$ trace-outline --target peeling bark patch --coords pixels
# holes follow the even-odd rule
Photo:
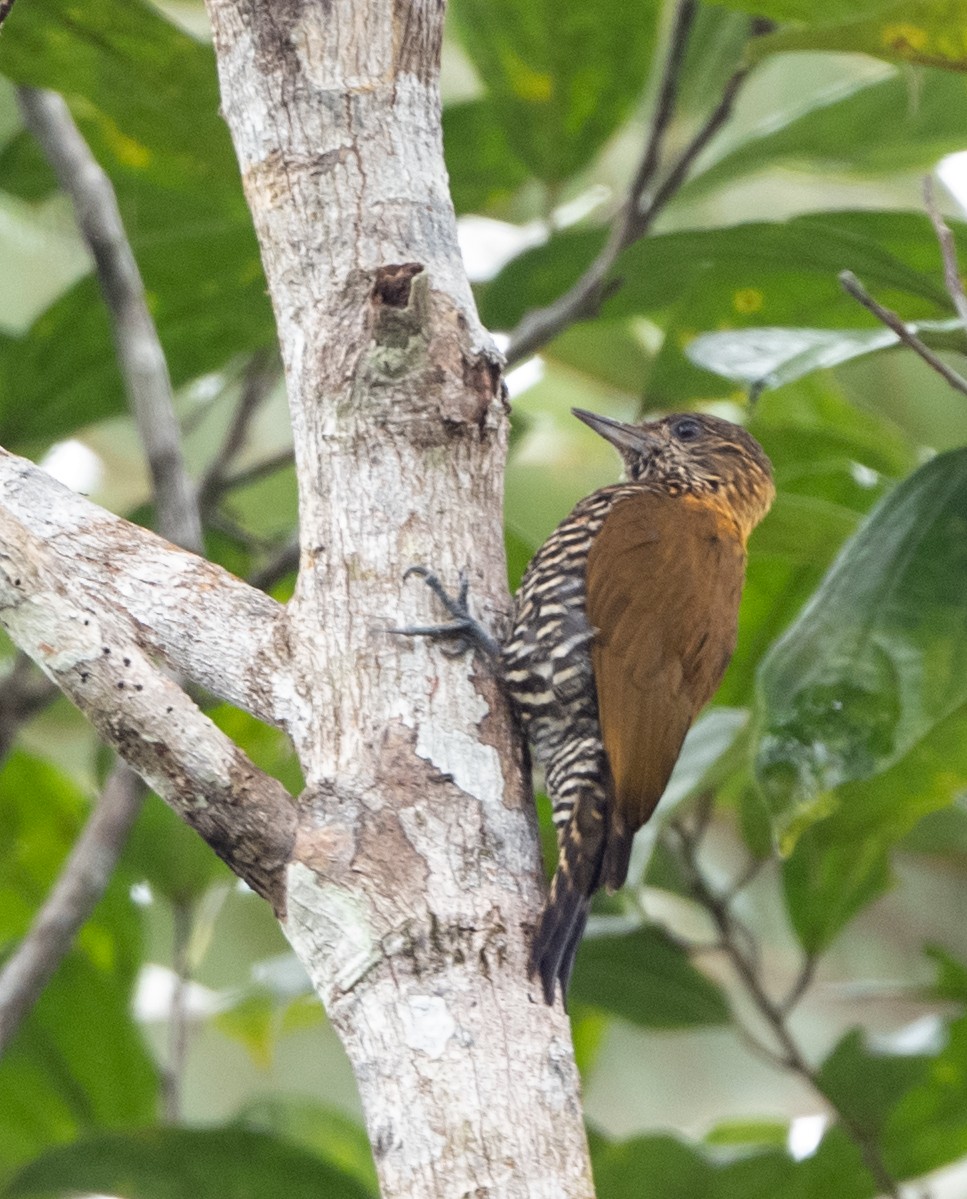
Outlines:
[[[425,890],[428,871],[426,861],[412,848],[395,811],[385,808],[379,812],[365,815],[358,837],[353,865],[354,870],[372,879],[383,894],[422,894]]]
[[[372,293],[373,302],[396,308],[405,308],[409,304],[411,287],[413,278],[424,270],[423,264],[413,262],[382,266],[377,270]]]
[[[445,1001],[440,996],[410,995],[401,1009],[405,1042],[412,1049],[436,1061],[442,1056],[448,1043],[456,1030],[456,1024]]]
[[[300,828],[296,835],[291,856],[293,861],[300,861],[315,872],[333,881],[345,880],[356,846],[356,841],[352,828],[345,824],[330,824],[319,828]]]
[[[392,804],[397,811],[403,808],[424,806],[428,785],[453,784],[453,777],[438,770],[417,752],[417,737],[413,730],[397,721],[387,727],[380,749],[376,780],[378,787],[392,794]]]

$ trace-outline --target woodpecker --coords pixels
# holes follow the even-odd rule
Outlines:
[[[573,414],[616,447],[625,465],[623,482],[599,489],[580,501],[533,556],[517,592],[510,634],[500,646],[468,615],[466,579],[457,598],[450,597],[433,574],[415,567],[454,617],[450,624],[397,630],[404,633],[464,637],[493,657],[538,763],[542,765],[558,837],[558,864],[531,944],[530,973],[540,978],[545,1001],[552,1006],[558,983],[564,1000],[593,893],[620,888],[626,879],[634,833],[649,819],[664,791],[689,726],[716,689],[734,651],[748,537],[767,512],[775,495],[770,462],[756,440],[739,425],[705,414],[678,414],[634,425],[573,408]]]
[[[734,650],[748,536],[767,511],[775,495],[770,462],[756,440],[740,426],[709,415],[676,414],[654,422],[631,425],[575,408],[573,414],[612,444],[624,460],[625,481],[599,489],[581,501],[534,555],[517,592],[512,629],[500,652],[501,676],[516,706],[535,758],[543,767],[559,843],[557,869],[533,941],[530,971],[540,977],[546,1002],[553,1004],[556,981],[565,995],[594,891],[618,889],[626,879],[634,833],[650,818],[666,786],[690,724],[715,691]]]

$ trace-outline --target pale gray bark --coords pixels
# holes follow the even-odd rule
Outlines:
[[[427,562],[452,582],[467,566],[478,615],[497,624],[507,610],[501,514],[507,423],[496,354],[479,323],[458,251],[442,153],[437,75],[443,12],[440,0],[209,0],[227,118],[257,230],[278,323],[293,423],[300,506],[300,569],[295,596],[285,609],[214,567],[70,495],[20,459],[0,454],[0,621],[131,763],[274,905],[354,1063],[385,1199],[480,1196],[504,1199],[590,1199],[593,1193],[568,1021],[526,978],[528,939],[542,896],[538,843],[519,737],[488,662],[447,657],[435,644],[395,636],[392,626],[440,616],[423,584],[402,578],[408,565]],[[298,806],[245,759],[154,663],[157,659],[290,733],[308,783]]]

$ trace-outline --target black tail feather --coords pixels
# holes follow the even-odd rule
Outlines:
[[[568,988],[578,947],[585,929],[592,895],[602,886],[614,891],[623,884],[627,875],[634,833],[615,812],[610,784],[604,792],[594,791],[579,798],[561,835],[558,865],[552,882],[548,899],[534,935],[529,970],[531,977],[539,974],[546,1003],[553,1006],[556,982],[560,984],[565,1009]]]
[[[570,879],[559,869],[554,878],[549,899],[541,915],[532,945],[529,969],[530,976],[539,975],[546,1003],[550,1006],[554,1004],[556,982],[560,980],[562,999],[566,1007],[566,996],[576,954],[586,923],[591,898],[574,887]]]

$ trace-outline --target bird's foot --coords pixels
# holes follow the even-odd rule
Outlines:
[[[452,619],[442,624],[391,628],[392,633],[410,636],[421,636],[454,642],[453,648],[442,652],[454,657],[463,656],[470,648],[479,648],[491,661],[497,658],[501,647],[485,627],[472,616],[468,608],[469,579],[465,570],[461,570],[459,577],[459,589],[455,597],[449,593],[436,574],[423,566],[415,565],[408,568],[404,575],[404,580],[414,575],[421,578],[440,601]]]

